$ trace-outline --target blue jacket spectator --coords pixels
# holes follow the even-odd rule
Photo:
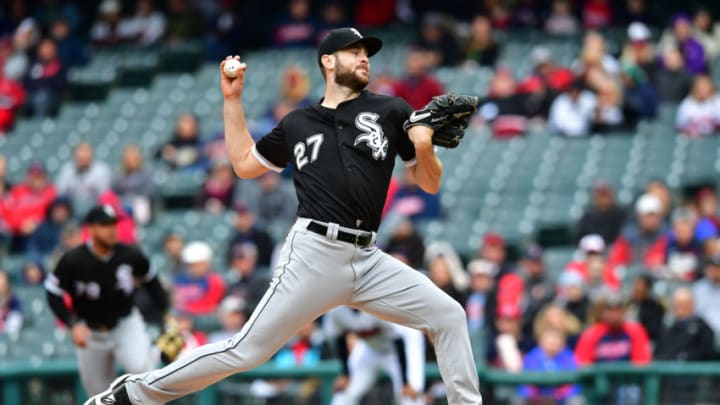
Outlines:
[[[539,339],[539,346],[527,353],[523,361],[523,371],[547,372],[568,371],[577,370],[577,363],[574,354],[565,344],[564,333],[551,329],[543,331]],[[570,399],[581,394],[581,387],[575,384],[567,384],[562,386],[546,387],[527,385],[520,387],[519,395],[524,398],[536,400],[543,399],[547,400],[551,399],[557,404],[564,404]]]
[[[413,220],[424,219],[436,219],[441,217],[440,194],[430,194],[419,188],[415,179],[412,171],[408,169],[406,171],[403,183],[394,196],[392,204],[390,206],[391,211]]]
[[[60,59],[55,41],[51,39],[43,39],[38,46],[35,60],[30,67],[25,84],[26,89],[28,92],[28,103],[32,108],[33,113],[37,117],[44,117],[53,114],[58,106],[60,101],[60,97],[66,86],[67,72],[65,62]]]
[[[88,53],[85,44],[77,37],[72,34],[70,24],[64,19],[56,19],[50,28],[51,36],[57,45],[59,58],[67,67],[80,66],[87,64],[88,60]]]
[[[273,44],[280,47],[289,47],[312,46],[316,44],[317,33],[319,24],[311,17],[311,9],[309,0],[290,0],[288,7],[288,13],[278,19],[273,28]]]
[[[70,200],[64,197],[59,197],[53,201],[47,210],[46,218],[30,236],[27,243],[26,250],[26,254],[30,260],[39,263],[43,263],[60,243],[60,237],[62,229],[66,224],[72,220],[73,212],[72,206]]]

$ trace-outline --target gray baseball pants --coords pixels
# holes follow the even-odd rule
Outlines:
[[[251,369],[265,362],[291,338],[301,326],[340,304],[357,308],[385,320],[421,330],[427,334],[434,345],[441,374],[446,385],[449,405],[478,405],[482,403],[477,372],[474,362],[463,308],[423,275],[373,246],[363,248],[346,242],[336,240],[338,230],[355,231],[328,223],[328,234],[323,237],[306,229],[311,219],[299,218],[291,229],[284,243],[269,288],[241,331],[227,340],[203,346],[163,368],[131,377],[125,387],[132,403],[140,405],[161,404],[200,390],[230,375]]]
[[[121,367],[129,373],[141,373],[151,369],[157,363],[152,358],[159,359],[158,355],[152,357],[150,340],[146,332],[145,325],[138,310],[134,308],[128,316],[119,320],[118,324],[113,328],[107,331],[93,331],[85,347],[76,347],[80,379],[89,397],[105,390],[116,377],[115,360],[119,363]]]

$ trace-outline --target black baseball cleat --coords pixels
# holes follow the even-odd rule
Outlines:
[[[125,389],[125,384],[130,375],[131,374],[124,374],[113,381],[107,390],[95,395],[86,401],[83,405],[132,405]]]

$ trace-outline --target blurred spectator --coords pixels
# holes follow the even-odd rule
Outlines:
[[[527,245],[518,264],[517,274],[523,279],[524,291],[524,303],[523,326],[525,333],[532,334],[532,326],[541,309],[552,301],[555,295],[555,288],[553,280],[550,279],[546,273],[542,249],[536,244]]]
[[[573,82],[574,78],[573,72],[569,69],[558,64],[553,60],[553,56],[549,48],[541,45],[534,47],[530,55],[533,65],[533,72],[528,79],[519,85],[518,92],[528,92],[529,90],[525,90],[527,86],[531,86],[533,80],[538,80],[544,84],[551,92],[550,96],[554,98],[556,94],[567,90]]]
[[[499,280],[505,274],[512,272],[512,265],[507,259],[507,253],[505,241],[501,235],[493,232],[488,232],[483,237],[480,248],[475,257],[489,261],[498,267],[498,271],[496,274],[496,280]]]
[[[415,48],[408,48],[405,61],[405,76],[396,82],[393,87],[394,94],[408,102],[413,109],[417,110],[421,109],[430,101],[432,97],[443,94],[444,90],[442,84],[434,77],[429,72],[429,54],[425,51]]]
[[[593,124],[592,130],[604,132],[618,127],[622,124],[624,119],[622,107],[623,101],[622,89],[617,78],[606,72],[599,64],[599,53],[591,57],[589,51],[586,55],[585,63],[586,69],[583,75],[586,86],[596,94],[597,106],[595,113],[592,120]]]
[[[585,75],[587,71],[593,68],[597,68],[613,78],[618,78],[621,70],[618,60],[613,56],[607,52],[605,40],[604,36],[596,31],[587,31],[585,35],[579,59],[574,62],[572,66],[573,70],[581,76]]]
[[[562,306],[566,311],[579,321],[583,326],[587,324],[589,316],[590,302],[586,290],[586,284],[583,278],[578,272],[568,271],[563,271],[558,279],[557,300],[558,304]]]
[[[644,328],[639,323],[625,321],[625,305],[617,294],[608,294],[608,296],[600,299],[598,303],[599,317],[598,321],[583,332],[580,337],[575,351],[578,363],[584,366],[603,362],[624,361],[629,361],[637,365],[645,364],[651,361],[652,357],[651,350],[651,344]]]
[[[706,59],[710,64],[716,57],[720,55],[720,23],[713,21],[713,18],[709,10],[704,8],[700,8],[695,13],[692,24],[693,28],[692,35],[702,44]]]
[[[44,220],[28,238],[26,249],[26,254],[29,259],[38,263],[44,263],[49,256],[57,247],[60,243],[60,239],[62,228],[72,221],[73,217],[73,212],[71,203],[69,199],[62,197],[54,199],[47,209],[47,213]]]
[[[231,254],[230,267],[226,276],[228,288],[228,295],[236,296],[244,301],[247,313],[252,313],[267,289],[270,280],[266,272],[257,268],[258,252],[256,247],[251,243],[241,243],[233,246]]]
[[[465,48],[465,56],[466,60],[476,63],[481,66],[494,67],[499,57],[500,51],[500,47],[493,37],[491,24],[489,18],[483,15],[478,15],[473,18],[471,26],[471,34]]]
[[[83,206],[88,206],[88,204],[95,202],[102,194],[110,189],[111,183],[111,171],[108,165],[101,161],[94,160],[94,148],[88,143],[80,143],[75,148],[73,162],[67,162],[61,167],[55,183],[57,186],[59,194],[71,198],[74,207],[79,207],[78,202]]]
[[[715,358],[715,339],[713,331],[703,319],[696,314],[696,309],[692,291],[686,288],[680,288],[672,294],[672,308],[673,322],[665,328],[655,349],[655,359],[660,360],[683,361],[708,361]]]
[[[61,229],[60,242],[51,254],[47,262],[47,268],[54,269],[62,255],[68,251],[82,244],[83,242],[82,235],[79,226],[73,222],[67,224]]]
[[[205,333],[195,328],[194,321],[194,314],[180,310],[175,310],[173,315],[174,321],[178,327],[178,332],[182,338],[183,346],[177,355],[177,359],[180,359],[191,351],[201,346],[205,345],[208,341],[207,337]]]
[[[201,140],[197,118],[191,113],[186,112],[180,115],[176,123],[175,129],[171,139],[160,148],[156,153],[156,157],[166,164],[171,170],[190,169],[201,169],[204,165]]]
[[[546,372],[569,371],[577,369],[577,363],[573,351],[566,345],[566,338],[563,332],[555,329],[548,329],[542,331],[538,339],[538,346],[527,353],[523,360],[523,371],[538,372]],[[539,386],[525,385],[519,388],[519,393],[521,397],[531,401],[540,401],[545,400],[568,405],[584,403],[581,397],[581,387],[576,384],[568,384],[560,386]]]
[[[426,253],[427,271],[432,282],[456,301],[461,304],[465,303],[468,284],[468,278],[454,249],[451,245],[446,243],[437,242],[428,246]]]
[[[121,165],[119,169],[113,177],[112,188],[118,195],[125,207],[130,207],[134,218],[138,223],[143,224],[147,223],[150,219],[151,207],[151,200],[155,191],[155,186],[152,169],[145,164],[141,149],[136,145],[127,145],[123,151]]]
[[[654,195],[644,193],[637,201],[635,206],[636,220],[627,224],[623,229],[611,248],[608,259],[611,266],[627,266],[640,265],[651,271],[660,270],[665,264],[665,251],[667,243],[667,227],[663,221],[662,206],[661,200]]]
[[[351,26],[352,24],[348,17],[347,10],[343,1],[339,0],[328,0],[323,6],[321,12],[321,28],[319,29],[317,38],[321,39],[332,29]]]
[[[634,124],[640,119],[650,119],[656,116],[658,104],[660,100],[656,90],[652,83],[660,68],[654,49],[650,41],[651,35],[648,27],[640,22],[633,22],[628,29],[628,35],[629,43],[624,47],[621,59],[623,70],[622,77],[624,96],[623,108],[626,115],[625,124]]]
[[[497,0],[484,0],[482,3],[483,11],[489,18],[492,24],[492,27],[496,29],[500,29],[504,30],[510,28],[512,21],[511,17],[512,17],[511,11],[508,9],[509,3]]]
[[[12,80],[21,81],[25,79],[30,68],[31,60],[31,53],[35,48],[40,40],[40,29],[34,19],[30,18],[25,18],[16,28],[12,38],[12,52],[5,60],[5,64],[3,68],[4,75]]]
[[[6,68],[0,69],[0,137],[8,133],[14,125],[16,116],[19,109],[25,104],[27,95],[24,88],[20,82],[9,77],[5,72]]]
[[[73,32],[77,31],[83,22],[83,17],[76,3],[72,1],[58,0],[41,0],[34,5],[34,16],[40,25],[45,27],[49,27],[53,21],[59,18],[67,21],[70,28]]]
[[[650,24],[655,21],[653,10],[648,5],[647,0],[625,0],[624,8],[621,10],[620,21],[624,24],[629,24],[633,22],[641,22],[646,24]]]
[[[710,135],[717,132],[720,121],[720,96],[716,94],[715,87],[711,77],[703,74],[694,77],[691,92],[681,103],[678,109],[676,119],[676,126],[679,131],[687,135],[695,137]]]
[[[696,236],[695,230],[698,222],[697,215],[694,211],[686,208],[677,208],[673,214],[672,219],[672,226],[668,236],[666,251],[666,258],[667,272],[666,277],[679,280],[692,281],[700,270],[700,266],[703,253],[703,247],[702,243]]]
[[[138,0],[135,5],[135,12],[132,16],[123,18],[120,22],[118,28],[119,35],[124,42],[144,46],[154,45],[160,41],[165,33],[166,25],[166,21],[165,17],[160,11],[156,10],[152,0]]]
[[[490,81],[488,94],[486,100],[481,100],[479,109],[481,118],[490,123],[494,136],[501,138],[516,136],[523,134],[527,131],[528,123],[528,117],[534,117],[538,115],[546,116],[549,106],[549,97],[545,98],[545,88],[541,82],[534,83],[538,86],[528,86],[520,92],[512,72],[508,67],[498,67]]]
[[[573,351],[583,327],[580,322],[576,317],[566,310],[559,303],[553,303],[544,307],[537,316],[533,325],[533,336],[539,339],[543,332],[547,330],[555,330],[561,332],[565,337],[568,345]]]
[[[242,11],[235,1],[221,1],[216,5],[220,8],[209,16],[208,28],[204,37],[205,57],[209,60],[216,60],[224,58],[227,55],[233,53],[237,46],[242,40],[245,22],[243,19]],[[205,4],[209,4],[209,2],[203,2],[197,5]]]
[[[399,4],[394,1],[380,0],[359,0],[350,4],[355,3],[353,22],[357,25],[363,27],[384,27],[393,22],[395,19]]]
[[[537,0],[520,0],[519,3],[514,6],[512,12],[512,19],[514,27],[538,28],[540,25],[540,14],[544,11],[542,10],[543,4]]]
[[[579,23],[572,10],[572,5],[569,0],[554,0],[552,3],[551,11],[545,23],[545,31],[550,34],[561,35],[571,35],[577,33],[580,28]]]
[[[385,246],[386,252],[403,252],[406,257],[409,266],[418,269],[422,268],[424,259],[425,249],[424,241],[422,236],[417,230],[411,221],[407,220],[403,220],[396,226],[390,239]]]
[[[28,76],[25,81],[25,86],[28,96],[28,105],[31,109],[35,117],[45,117],[55,113],[59,105],[61,96],[66,86],[67,72],[67,68],[59,57],[57,47],[53,39],[43,39],[38,45],[36,53],[36,57],[30,68]]]
[[[706,56],[702,45],[693,35],[690,17],[687,13],[681,12],[672,16],[670,28],[663,33],[659,45],[659,49],[666,49],[670,47],[678,48],[682,53],[686,68],[690,73],[695,74],[707,72]]]
[[[184,41],[191,40],[199,37],[203,28],[203,19],[199,17],[198,13],[189,0],[167,0],[167,12],[166,41],[171,44],[180,44]]]
[[[717,236],[720,229],[720,218],[718,215],[718,198],[714,190],[710,188],[702,188],[697,194],[695,201],[696,209],[699,216],[699,221],[695,230],[695,237],[699,242],[704,244],[706,241]]]
[[[232,206],[235,186],[235,178],[231,162],[223,159],[224,160],[216,160],[212,162],[206,178],[201,188],[197,199],[199,208],[208,212],[215,213],[219,213]]]
[[[5,6],[1,15],[0,13],[0,36],[11,35],[14,29],[26,18],[30,16],[30,9],[31,4],[24,0],[9,0],[3,3]]]
[[[92,44],[96,46],[113,46],[121,44],[123,40],[120,30],[120,25],[122,8],[122,4],[117,0],[104,0],[99,4],[96,19],[90,30],[89,37]]]
[[[42,286],[45,278],[46,272],[42,265],[34,261],[28,261],[23,267],[21,273],[21,278],[25,286]]]
[[[208,315],[213,313],[217,308],[225,293],[225,284],[221,276],[212,270],[211,264],[212,256],[212,250],[205,242],[189,242],[182,250],[182,260],[185,265],[184,271],[174,276],[173,284],[174,286],[173,305],[176,310],[192,315]]]
[[[590,298],[592,300],[599,294],[605,293],[607,289],[618,290],[621,286],[621,281],[614,267],[610,266],[605,256],[606,245],[602,237],[597,234],[590,234],[585,236],[579,241],[577,258],[568,263],[564,270],[576,272],[582,277]]]
[[[650,275],[645,274],[639,276],[633,281],[631,295],[626,319],[637,322],[645,328],[649,338],[653,343],[657,343],[661,335],[663,324],[663,320],[665,313],[665,309],[657,299],[652,296],[653,280]]]
[[[24,252],[27,239],[45,219],[48,208],[57,195],[57,191],[54,185],[50,182],[46,171],[42,164],[36,162],[31,164],[27,171],[25,181],[12,187],[9,192],[0,203],[0,214],[13,237],[12,251]]]
[[[212,332],[208,337],[208,343],[215,343],[229,339],[239,332],[245,323],[247,318],[245,308],[245,302],[240,298],[231,295],[224,298],[218,310],[218,316],[222,329]]]
[[[663,221],[667,220],[674,205],[672,192],[668,186],[663,180],[657,179],[653,179],[646,184],[645,193],[652,195],[659,199],[661,203],[661,214]]]
[[[583,26],[587,29],[602,29],[610,27],[613,22],[613,11],[612,6],[609,0],[586,0],[582,9],[582,14]]]
[[[495,315],[495,324],[497,332],[489,341],[487,357],[487,363],[492,366],[507,371],[516,373],[522,371],[522,357],[527,353],[535,346],[534,340],[529,336],[524,334],[522,330],[522,310],[518,305],[511,303],[498,303]]]
[[[273,29],[273,44],[278,47],[283,47],[314,46],[316,43],[319,26],[318,22],[312,17],[310,0],[288,0],[288,6],[287,13],[279,17],[275,23]]]
[[[720,338],[720,311],[716,310],[720,307],[720,255],[715,254],[708,257],[704,266],[704,277],[694,283],[692,288],[695,304],[695,313],[703,319],[713,330],[716,336]]]
[[[662,52],[662,63],[660,68],[658,69],[654,78],[653,85],[657,89],[659,100],[666,103],[678,103],[684,99],[689,93],[692,85],[692,75],[686,70],[684,60],[679,50],[675,47],[669,47]]]
[[[625,222],[626,216],[625,211],[616,203],[615,198],[614,190],[610,184],[602,181],[597,181],[592,188],[592,197],[590,206],[586,209],[577,226],[577,234],[579,238],[589,234],[598,234],[608,243],[612,244],[619,234]]]
[[[468,328],[471,335],[471,340],[474,352],[477,359],[479,353],[478,349],[486,347],[484,334],[487,329],[486,323],[493,319],[495,311],[494,305],[491,301],[491,292],[494,287],[494,279],[497,269],[494,264],[484,260],[473,260],[468,264],[467,268],[470,275],[470,290],[465,304],[465,308],[468,319]]]
[[[291,182],[283,179],[281,175],[273,171],[268,171],[253,181],[241,181],[236,183],[235,200],[237,204],[246,206],[253,214],[261,226],[269,226],[275,224],[290,224],[296,218],[297,204],[297,197]]]
[[[8,274],[5,270],[0,270],[0,333],[17,334],[23,326],[23,316],[19,299],[14,295],[12,291]]]
[[[420,36],[416,44],[419,49],[428,53],[428,64],[431,69],[440,66],[457,66],[462,60],[462,53],[458,42],[449,28],[450,22],[446,21],[444,17],[435,13],[429,12],[424,16],[420,30]]]
[[[165,270],[164,274],[169,277],[173,277],[181,272],[183,268],[182,257],[182,253],[185,243],[183,236],[177,232],[168,232],[163,239],[163,251],[165,258],[166,268],[160,270]]]
[[[598,98],[592,93],[584,89],[582,83],[574,80],[567,92],[560,94],[551,105],[548,122],[548,126],[559,134],[569,136],[586,136],[590,134],[591,127],[598,107]]]
[[[85,43],[75,36],[68,21],[62,18],[53,21],[50,30],[51,38],[56,42],[59,59],[69,68],[76,66],[81,66],[87,64],[89,58],[87,49]]]
[[[256,217],[245,205],[239,204],[235,208],[236,212],[235,223],[236,232],[229,244],[227,254],[227,259],[228,263],[232,260],[233,249],[235,245],[246,243],[254,244],[257,249],[258,260],[258,265],[266,267],[270,266],[274,247],[274,242],[270,236],[263,227],[256,223]]]
[[[406,168],[402,184],[395,194],[390,210],[395,213],[413,220],[421,220],[438,219],[441,217],[440,194],[430,194],[422,190],[417,184],[413,169]]]

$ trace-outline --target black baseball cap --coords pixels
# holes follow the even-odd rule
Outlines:
[[[377,53],[382,48],[382,42],[379,38],[372,36],[364,37],[357,29],[350,27],[344,27],[331,30],[321,41],[318,47],[318,63],[322,68],[321,59],[322,55],[327,54],[331,54],[337,51],[358,43],[362,44],[367,50],[368,58]]]
[[[118,221],[117,214],[115,210],[112,206],[108,205],[99,205],[95,206],[89,210],[85,217],[85,224],[96,224],[105,225],[116,224]]]

